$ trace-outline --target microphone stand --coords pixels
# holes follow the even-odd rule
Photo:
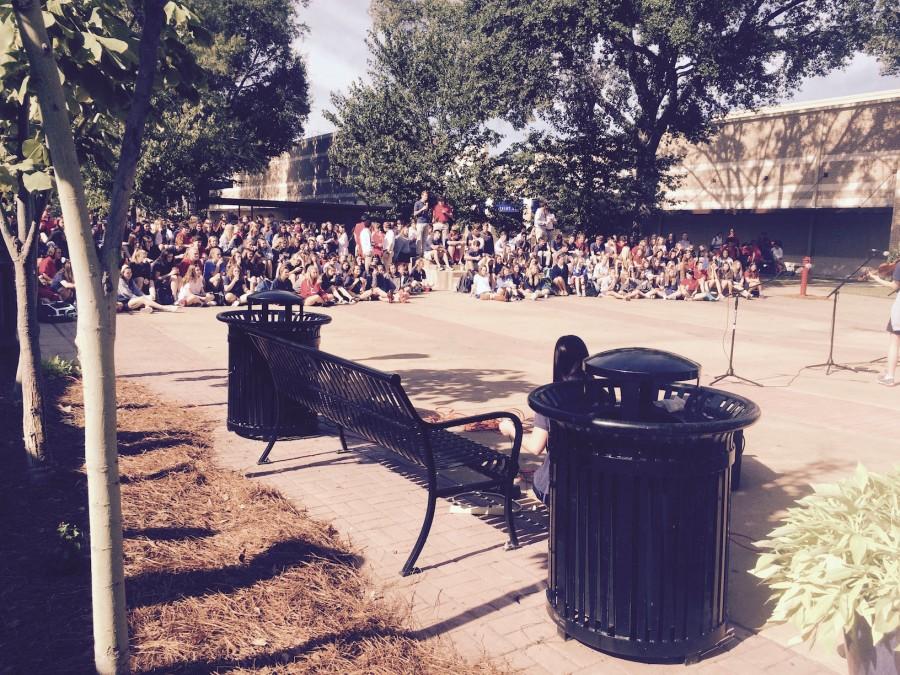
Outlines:
[[[735,293],[734,298],[735,303],[734,310],[734,318],[732,324],[731,342],[730,349],[728,369],[725,373],[716,377],[710,382],[710,386],[714,385],[720,381],[730,377],[742,382],[763,388],[762,384],[736,374],[734,370],[733,363],[736,333],[736,330],[740,293]]]
[[[829,353],[826,362],[806,366],[802,369],[810,369],[824,367],[826,375],[830,375],[833,370],[844,370],[852,372],[872,372],[864,368],[854,367],[836,363],[833,358],[836,320],[836,309],[840,292],[846,283],[856,276],[860,270],[868,264],[875,256],[877,252],[873,250],[869,255],[864,262],[859,265],[853,272],[843,278],[840,282],[826,297],[833,299],[833,306],[831,322]]]

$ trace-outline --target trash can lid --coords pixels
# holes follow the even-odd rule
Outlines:
[[[667,383],[698,379],[701,365],[689,359],[667,351],[647,348],[620,348],[599,353],[587,358],[584,363],[586,372],[618,382],[650,380],[656,383]]]
[[[255,304],[273,304],[289,306],[292,305],[303,305],[303,299],[295,293],[281,290],[269,290],[251,294],[248,297],[248,305]]]
[[[755,423],[761,414],[756,404],[746,398],[727,392],[707,387],[695,387],[691,385],[673,385],[672,400],[680,400],[684,403],[676,411],[670,412],[664,407],[652,404],[637,419],[623,414],[620,401],[616,397],[615,388],[609,380],[594,379],[581,381],[567,381],[543,385],[533,390],[528,397],[529,407],[552,420],[585,429],[593,429],[616,434],[653,434],[659,436],[673,436],[701,435],[732,432]]]

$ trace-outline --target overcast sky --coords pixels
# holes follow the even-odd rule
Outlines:
[[[365,39],[371,23],[368,13],[369,0],[310,0],[307,8],[301,10],[301,18],[309,26],[309,32],[297,47],[306,55],[311,83],[312,110],[307,126],[307,135],[313,135],[333,131],[332,125],[322,117],[322,112],[330,107],[330,91],[345,91],[351,82],[365,75],[368,55]],[[835,72],[824,78],[812,78],[805,83],[792,99],[798,102],[892,89],[900,89],[900,77],[883,77],[874,58],[860,54],[844,71]]]

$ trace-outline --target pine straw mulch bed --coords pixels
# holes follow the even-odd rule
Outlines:
[[[161,401],[136,384],[118,381],[120,462],[125,534],[125,559],[133,671],[144,673],[381,673],[496,672],[489,663],[466,664],[446,642],[418,639],[407,627],[405,609],[383,597],[359,569],[360,560],[330,525],[314,521],[275,492],[213,466],[210,457],[211,422],[194,412]],[[0,399],[0,601],[0,672],[75,673],[92,671],[89,575],[84,538],[70,528],[65,538],[56,531],[61,523],[87,529],[87,502],[83,458],[81,387],[79,381],[49,381],[50,430],[57,468],[31,483],[11,457],[21,455],[21,440],[15,438],[15,405]]]

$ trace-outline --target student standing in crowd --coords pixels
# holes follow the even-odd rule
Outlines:
[[[896,296],[891,308],[887,328],[889,335],[886,369],[877,379],[878,383],[891,388],[897,384],[896,377],[897,363],[900,356],[900,263],[895,263],[890,281],[883,280],[875,273],[869,272],[869,278],[874,281],[893,290]]]

